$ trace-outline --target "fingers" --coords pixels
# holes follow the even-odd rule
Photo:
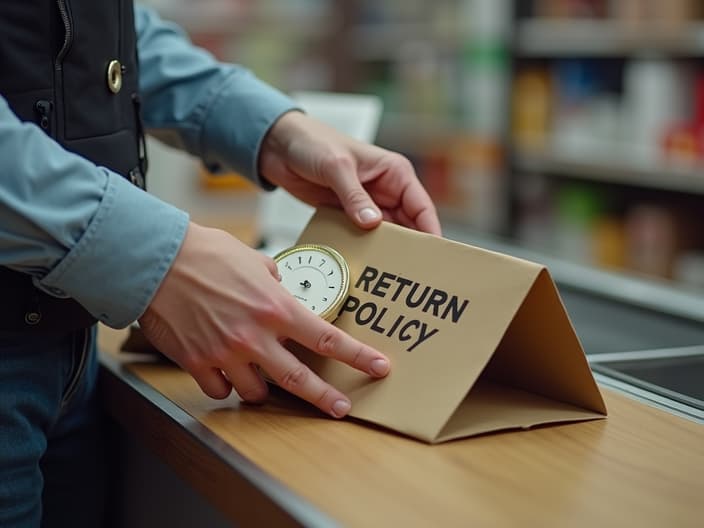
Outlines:
[[[260,365],[281,388],[311,403],[324,412],[336,418],[341,418],[348,414],[351,408],[351,402],[344,394],[322,380],[298,359],[280,345],[276,340],[272,340],[269,352],[265,354],[265,358]]]
[[[204,393],[214,399],[223,399],[229,396],[232,389],[232,385],[219,368],[205,367],[197,370],[190,369],[189,372],[196,381]]]
[[[404,161],[397,163],[394,168],[399,174],[398,178],[406,181],[400,193],[400,207],[397,214],[405,226],[407,222],[411,222],[410,227],[429,233],[437,235],[441,235],[441,228],[435,207],[428,194],[416,176],[411,165],[404,158]]]
[[[265,399],[268,394],[268,388],[260,375],[257,371],[255,366],[248,364],[246,365],[237,365],[236,368],[227,368],[226,373],[227,377],[242,400],[249,402],[259,402]]]
[[[278,281],[282,280],[281,279],[276,263],[273,259],[263,254],[258,253],[265,267],[274,278]]]
[[[344,210],[351,219],[360,227],[367,229],[374,227],[380,223],[382,219],[381,213],[379,209],[362,185],[357,175],[355,164],[350,158],[333,158],[332,160],[324,164],[323,172],[328,183],[338,197]]]
[[[392,222],[399,224],[412,229],[436,235],[441,236],[441,226],[434,207],[432,206],[428,209],[424,209],[416,213],[415,217],[411,217],[402,207],[394,210],[389,210],[384,214],[389,217]]]
[[[427,193],[418,180],[412,183],[402,196],[401,211],[414,222],[416,229],[429,233],[437,235],[441,235],[441,227],[436,210],[432,202]]]
[[[390,362],[383,354],[353,338],[296,302],[292,311],[292,316],[285,328],[280,328],[279,333],[295,341],[321,355],[342,361],[376,378],[385,377],[390,370]],[[295,356],[285,349],[278,339],[259,341],[258,363],[281,388],[313,404],[333,417],[340,418],[346,415],[352,406],[350,400],[341,392],[321,379]],[[240,382],[232,380],[239,393]]]
[[[379,161],[367,168],[367,176],[362,177],[368,190],[377,203],[384,211],[385,216],[389,216],[393,221],[410,228],[441,236],[441,227],[434,204],[418,178],[412,165],[408,159],[400,155],[384,151]]]
[[[390,363],[388,358],[376,350],[361,342],[320,318],[307,309],[297,310],[294,316],[295,320],[289,332],[290,338],[318,354],[341,361],[376,378],[384,377],[390,372]]]

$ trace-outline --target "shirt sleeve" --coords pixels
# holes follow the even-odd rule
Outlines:
[[[145,125],[152,134],[166,142],[184,149],[200,158],[211,171],[235,170],[263,186],[268,184],[258,176],[257,162],[262,141],[269,129],[282,114],[297,108],[294,102],[279,91],[255,77],[250,71],[241,66],[219,62],[208,52],[192,45],[184,33],[178,26],[160,19],[153,10],[136,5],[136,21],[140,70],[140,91],[143,103]]]
[[[141,190],[118,175],[65,150],[33,124],[20,122],[0,95],[0,265],[32,275],[36,286],[55,296],[73,297],[98,319],[112,327],[123,327],[138,318],[146,309],[181,246],[188,224],[188,215]],[[257,162],[261,142],[269,129],[283,113],[296,108],[292,101],[239,66],[218,63],[208,52],[192,46],[179,27],[160,20],[153,11],[137,6],[136,19],[140,65],[140,89],[147,129],[201,158],[213,171],[233,169],[265,185],[258,177]]]
[[[180,247],[188,224],[187,214],[139,189],[120,176],[65,150],[33,124],[21,122],[14,114],[5,100],[0,96],[0,238],[0,265],[31,275],[36,286],[55,296],[74,298],[98,319],[113,327],[123,327],[139,317],[147,307]]]

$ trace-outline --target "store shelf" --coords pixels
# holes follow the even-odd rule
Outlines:
[[[325,9],[301,12],[286,9],[276,12],[260,9],[252,9],[230,0],[211,1],[206,7],[198,3],[176,2],[157,2],[156,7],[162,17],[176,23],[191,34],[207,34],[228,37],[255,31],[264,31],[268,28],[276,28],[277,35],[303,35],[312,38],[329,35],[331,29],[332,11]]]
[[[615,57],[636,54],[663,54],[695,57],[704,55],[704,25],[692,23],[685,28],[665,32],[657,29],[650,31],[642,30],[630,30],[617,21],[594,20],[562,20],[529,19],[519,22],[516,33],[516,53],[523,57],[565,58],[578,56]]]
[[[381,121],[377,142],[385,147],[405,151],[412,150],[445,141],[449,138],[455,137],[461,133],[461,125],[452,123],[447,117],[440,115],[428,115],[404,113],[385,112]]]
[[[435,53],[456,51],[461,48],[462,36],[457,28],[439,28],[435,29],[424,23],[396,23],[392,24],[366,24],[357,26],[350,29],[346,40],[351,57],[357,60],[368,61],[385,61],[399,58],[400,47],[409,43],[424,43],[431,46]]]
[[[515,167],[520,171],[540,172],[560,176],[574,177],[595,181],[682,192],[704,195],[704,166],[700,169],[653,164],[636,164],[630,161],[604,158],[579,158],[572,156],[550,153],[518,152],[515,157]]]

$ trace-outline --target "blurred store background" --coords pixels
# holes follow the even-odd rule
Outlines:
[[[164,17],[180,23],[195,42],[208,48],[219,58],[244,64],[262,78],[287,92],[316,91],[379,95],[384,105],[376,143],[407,154],[438,206],[444,222],[466,230],[513,241],[538,252],[600,268],[672,283],[677,287],[704,294],[704,0],[534,0],[403,0],[148,0]],[[223,225],[258,213],[258,191],[236,176],[214,179],[189,159],[151,141],[150,190],[191,211],[196,220]]]

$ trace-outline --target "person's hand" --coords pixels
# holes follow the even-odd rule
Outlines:
[[[139,321],[145,336],[162,352],[191,374],[206,394],[214,398],[226,398],[233,387],[244,401],[260,401],[267,396],[267,387],[256,367],[260,367],[282,388],[312,403],[325,412],[335,417],[347,415],[351,405],[346,396],[322,380],[285,348],[281,343],[289,338],[322,355],[340,360],[374,377],[384,377],[390,370],[389,360],[379,352],[363,344],[314,314],[295,299],[278,281],[278,271],[273,260],[247,246],[225,232],[191,223],[179,253],[148,308]]]
[[[260,152],[259,167],[261,174],[269,181],[284,188],[294,196],[313,206],[325,205],[343,208],[351,219],[361,228],[372,228],[379,224],[382,218],[418,230],[439,235],[441,230],[435,207],[418,179],[410,162],[403,156],[378,147],[357,141],[300,112],[293,111],[285,114],[275,123],[265,138]]]

